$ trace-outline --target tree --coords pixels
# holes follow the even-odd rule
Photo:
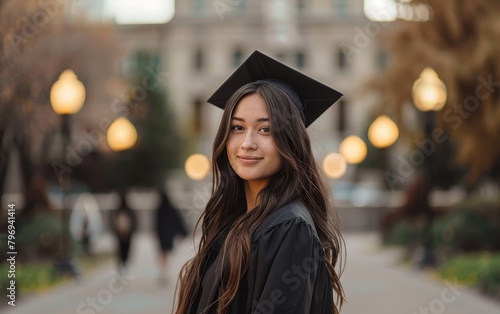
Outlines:
[[[128,114],[129,118],[137,129],[139,138],[137,145],[128,151],[120,152],[113,157],[115,167],[107,176],[115,188],[142,187],[157,187],[163,185],[169,170],[180,167],[181,139],[175,128],[174,120],[167,94],[163,88],[161,82],[164,78],[160,72],[160,61],[158,57],[148,52],[140,51],[136,53],[136,66],[130,79],[131,85],[128,89],[130,94],[127,104],[123,104],[124,114]]]
[[[24,190],[27,191],[30,183],[43,166],[44,162],[54,158],[50,153],[51,137],[59,131],[59,118],[51,109],[49,99],[50,88],[64,69],[69,68],[73,69],[87,88],[87,99],[91,102],[101,98],[107,92],[102,87],[114,74],[114,58],[117,52],[113,29],[103,25],[88,25],[82,17],[68,14],[74,8],[71,1],[43,0],[28,0],[20,2],[13,0],[0,0],[0,73],[0,196],[3,192],[6,172],[12,151],[17,150],[20,154]],[[90,112],[87,104],[86,113]]]
[[[438,0],[414,1],[409,4],[428,4],[432,11],[432,18],[426,22],[398,21],[387,27],[382,39],[387,45],[390,61],[387,69],[382,77],[378,77],[374,85],[381,95],[384,95],[383,102],[393,106],[400,122],[402,122],[402,112],[405,105],[411,102],[411,89],[414,82],[425,67],[432,67],[445,83],[448,90],[448,99],[446,105],[438,114],[437,125],[447,131],[456,147],[457,152],[455,161],[468,169],[469,183],[477,181],[482,175],[490,174],[499,167],[500,147],[498,140],[500,129],[500,56],[500,22],[498,18],[500,14],[500,2],[491,0],[477,0],[473,1],[459,0],[442,1]],[[399,123],[403,128],[406,123]]]

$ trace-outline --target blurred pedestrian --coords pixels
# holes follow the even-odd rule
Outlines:
[[[118,258],[118,268],[120,272],[124,272],[127,265],[132,238],[137,226],[136,218],[135,214],[128,204],[125,191],[120,191],[120,206],[113,212],[111,222],[118,244],[118,248],[117,252]]]
[[[337,100],[341,97],[340,93],[256,51],[229,78],[208,101],[224,109],[218,132],[215,137],[212,156],[213,182],[212,192],[202,217],[202,236],[195,257],[183,267],[180,278],[179,297],[176,314],[304,313],[338,314],[344,297],[338,268],[343,244],[337,213],[330,199],[329,191],[312,153],[307,127]]]
[[[173,248],[174,241],[177,236],[186,237],[188,234],[188,230],[185,222],[182,216],[177,209],[172,204],[166,192],[162,189],[159,190],[160,200],[159,205],[156,211],[156,234],[158,238],[160,246],[160,270],[159,281],[162,285],[166,283],[166,270],[171,252]]]
[[[74,205],[70,218],[70,230],[74,239],[81,242],[84,251],[87,255],[91,255],[91,243],[98,239],[103,229],[103,224],[101,210],[95,197],[90,193],[82,193],[77,199]]]

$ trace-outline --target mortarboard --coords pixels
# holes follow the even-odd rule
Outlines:
[[[300,106],[305,118],[305,126],[307,127],[313,122],[341,97],[341,93],[275,60],[258,51],[254,51],[239,67],[215,92],[207,101],[223,110],[228,99],[241,87],[249,83],[261,80],[273,83],[282,87],[293,100]]]

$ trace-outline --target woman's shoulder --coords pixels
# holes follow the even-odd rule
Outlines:
[[[280,208],[266,218],[260,226],[255,231],[252,236],[252,242],[256,241],[261,238],[263,234],[269,231],[278,227],[285,227],[290,228],[294,226],[291,222],[295,222],[299,224],[305,224],[312,229],[314,236],[317,237],[316,229],[312,218],[309,212],[306,207],[300,200],[295,200]]]

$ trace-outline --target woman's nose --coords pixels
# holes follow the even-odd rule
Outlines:
[[[252,132],[247,132],[242,143],[241,148],[245,150],[254,150],[257,148],[257,144],[255,140],[254,136]]]

